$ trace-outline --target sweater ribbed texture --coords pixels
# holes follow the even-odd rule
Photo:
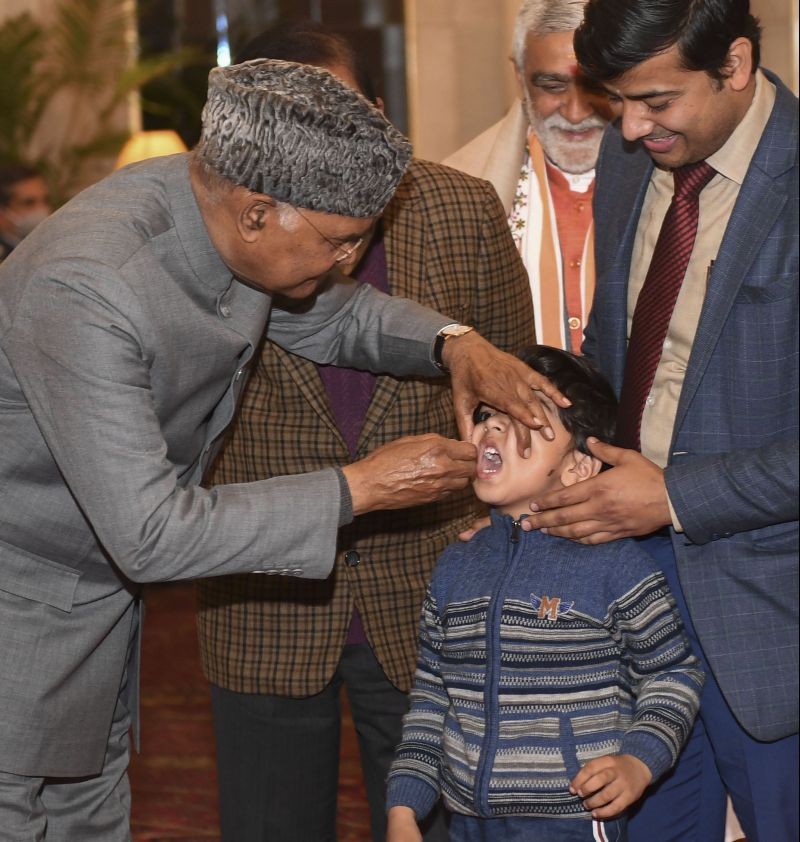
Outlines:
[[[652,559],[633,541],[623,540],[593,547],[515,528],[510,517],[493,514],[492,524],[467,544],[454,544],[444,552],[434,572],[423,607],[418,666],[402,740],[389,776],[387,806],[406,805],[423,817],[441,793],[448,808],[461,814],[489,817],[516,815],[591,818],[578,797],[569,793],[569,782],[592,757],[624,753],[636,756],[650,768],[654,781],[673,765],[695,719],[704,676],[691,652],[669,587]]]

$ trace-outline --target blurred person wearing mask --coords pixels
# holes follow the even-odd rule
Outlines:
[[[586,0],[525,0],[517,15],[513,37],[512,58],[520,95],[504,118],[446,159],[444,164],[492,182],[509,216],[511,230],[529,274],[534,310],[537,341],[579,354],[594,290],[592,203],[596,161],[603,131],[611,115],[606,95],[591,85],[579,71],[572,44],[574,31],[581,22]]]
[[[9,164],[0,167],[0,262],[4,259],[33,229],[52,212],[47,187],[41,175],[35,168],[22,164]]]

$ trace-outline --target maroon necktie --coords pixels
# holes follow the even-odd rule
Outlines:
[[[645,401],[651,389],[673,311],[687,268],[696,237],[699,213],[699,194],[715,174],[715,170],[704,161],[673,170],[675,188],[672,201],[664,218],[648,271],[634,310],[618,413],[617,441],[620,446],[638,450],[640,446],[640,428]]]

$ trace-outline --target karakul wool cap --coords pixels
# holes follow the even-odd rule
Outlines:
[[[360,218],[379,215],[391,198],[412,156],[411,143],[364,97],[321,68],[284,61],[259,59],[228,67],[213,68],[209,75],[208,99],[203,111],[203,130],[195,154],[213,170],[235,184],[300,208]]]

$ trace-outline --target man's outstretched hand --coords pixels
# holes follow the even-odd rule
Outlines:
[[[530,429],[538,430],[549,440],[553,438],[553,430],[538,398],[541,393],[558,405],[566,407],[571,403],[549,380],[515,357],[496,348],[474,331],[461,336],[448,339],[444,344],[443,361],[451,374],[455,413],[460,435],[465,440],[470,438],[473,427],[473,412],[479,404],[484,403],[511,416],[515,428],[520,455],[528,456],[530,448]]]
[[[354,515],[374,510],[401,509],[435,501],[451,492],[464,488],[475,474],[476,460],[476,448],[470,443],[453,440],[432,433],[423,435],[404,437],[388,443],[375,450],[363,459],[342,468],[350,489]]]

